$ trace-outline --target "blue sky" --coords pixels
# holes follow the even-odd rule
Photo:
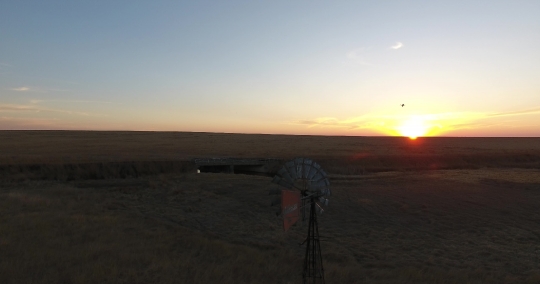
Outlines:
[[[341,135],[407,135],[402,128],[416,128],[419,135],[482,136],[540,136],[540,1],[226,1],[200,1],[196,3],[175,1],[5,1],[0,4],[0,129],[70,129],[199,131]]]

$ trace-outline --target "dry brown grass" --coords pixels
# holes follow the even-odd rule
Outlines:
[[[238,134],[174,132],[111,132],[89,131],[0,131],[0,163],[28,163],[53,162],[70,163],[93,162],[126,161],[184,160],[204,156],[262,157],[289,158],[297,156],[334,157],[347,157],[353,159],[360,159],[372,156],[432,156],[450,155],[452,156],[503,153],[540,154],[540,138],[450,138],[442,137],[420,138],[416,140],[400,137],[350,137]]]
[[[198,199],[211,193],[198,192],[190,186],[204,187],[201,182],[183,184],[158,178],[143,182],[119,180],[105,184],[32,182],[2,184],[0,195],[0,283],[7,283],[256,283],[265,278],[266,283],[288,283],[287,276],[283,275],[278,262],[297,262],[298,257],[285,250],[271,250],[264,247],[266,241],[261,243],[263,249],[222,238],[217,230],[211,233],[208,226],[209,219],[204,216],[190,216],[190,212],[202,214]],[[177,198],[186,194],[188,199],[178,203]],[[285,273],[291,275],[290,269],[286,269]],[[219,217],[211,222],[220,222]],[[277,225],[272,222],[272,226],[277,229]],[[220,216],[214,212],[212,216]]]
[[[452,138],[436,137],[413,140],[401,137],[343,137],[198,133],[174,132],[99,132],[77,131],[0,131],[0,178],[23,179],[52,179],[109,178],[189,171],[194,169],[188,165],[194,157],[232,157],[288,159],[300,156],[310,157],[316,160],[329,172],[336,174],[358,175],[372,172],[447,169],[510,168],[540,168],[540,138]]]
[[[329,210],[320,218],[320,233],[327,241],[322,243],[327,283],[540,283],[540,237],[540,138],[429,138],[412,141],[404,138],[380,137],[335,137],[193,133],[23,131],[0,131],[0,283],[300,283],[303,248],[297,245],[305,236],[306,227],[296,226],[286,233],[282,232],[266,191],[271,186],[269,178],[252,176],[216,174],[194,174],[190,158],[216,156],[290,158],[296,156],[307,156],[316,160],[330,173],[333,192]]]
[[[296,226],[287,233],[282,232],[267,194],[271,179],[263,177],[219,174],[174,174],[132,179],[97,180],[64,182],[40,181],[1,182],[0,190],[0,283],[150,283],[299,283],[304,249],[298,245],[305,235],[306,227]],[[332,179],[333,194],[330,208],[320,219],[320,233],[326,239],[322,244],[327,283],[538,283],[540,272],[537,265],[540,258],[540,210],[540,184],[537,180],[538,172],[522,172],[519,181],[513,180],[513,187],[508,188],[503,174],[489,176],[498,183],[483,183],[484,174],[474,169],[458,173],[454,171],[424,172],[397,172],[358,176],[343,176]],[[455,178],[468,175],[483,176],[476,180]]]

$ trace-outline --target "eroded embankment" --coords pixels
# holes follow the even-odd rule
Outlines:
[[[190,161],[125,161],[123,162],[85,163],[51,164],[44,163],[36,164],[16,164],[0,165],[0,179],[7,180],[24,180],[28,179],[37,180],[76,180],[99,179],[122,178],[135,177],[171,173],[175,173],[195,171],[195,165]]]
[[[394,171],[415,171],[461,169],[498,168],[540,169],[540,154],[521,153],[481,153],[483,154],[445,155],[370,155],[350,157],[341,157],[315,156],[309,157],[321,165],[329,174],[348,175],[356,175],[379,172]],[[195,172],[198,166],[191,160],[179,160],[175,161],[129,161],[107,162],[63,163],[0,164],[0,180],[22,180],[26,179],[39,180],[75,180],[125,178],[172,173]],[[272,176],[279,167],[268,167],[266,175]],[[234,173],[250,174],[250,171],[242,171],[238,166]],[[282,164],[285,160],[276,160],[276,164]],[[261,174],[260,169],[257,174]]]

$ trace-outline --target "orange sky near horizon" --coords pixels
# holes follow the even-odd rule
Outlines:
[[[247,1],[235,0],[210,4],[167,1],[93,1],[77,2],[57,0],[42,2],[25,1],[1,4],[0,21],[0,130],[121,130],[372,136],[397,136],[540,137],[540,16],[540,1],[515,0],[471,1],[339,1],[313,3],[309,1]]]

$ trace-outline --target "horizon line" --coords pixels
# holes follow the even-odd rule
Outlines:
[[[311,136],[334,137],[362,137],[385,138],[405,138],[410,139],[410,136],[396,135],[337,135],[315,134],[296,134],[274,133],[253,133],[231,132],[194,131],[166,130],[88,130],[78,129],[74,130],[66,129],[0,129],[0,132],[141,132],[164,133],[191,133],[214,134],[239,135],[264,135],[287,136]],[[492,138],[540,138],[540,136],[454,136],[439,135],[435,136],[418,136],[416,140],[420,138]]]

